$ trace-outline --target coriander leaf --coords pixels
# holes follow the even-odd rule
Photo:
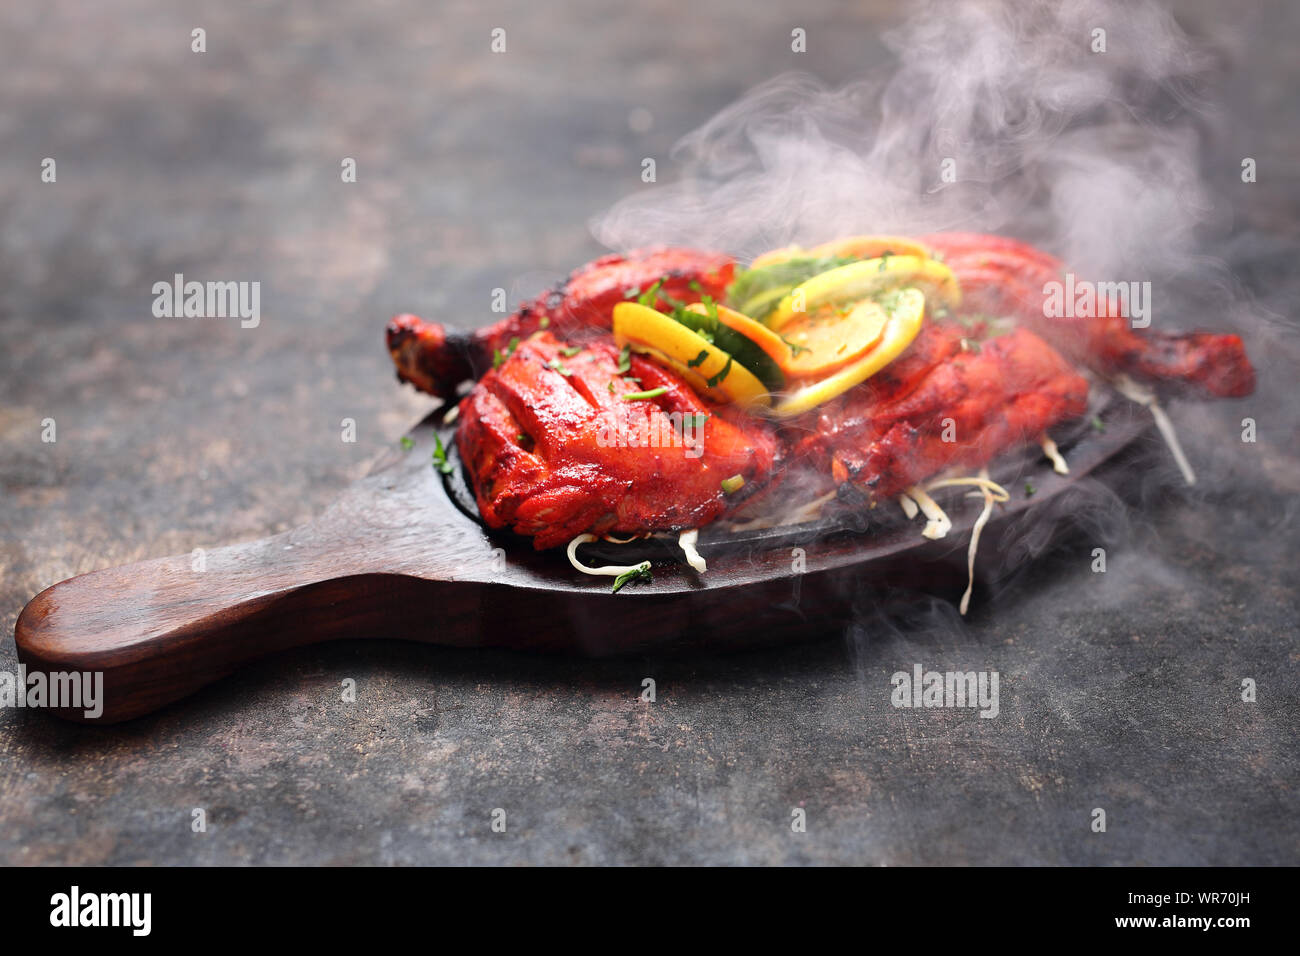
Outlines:
[[[779,336],[784,344],[790,348],[792,357],[796,357],[803,352],[811,352],[810,348],[799,345],[790,341],[783,336]]]
[[[622,400],[627,401],[636,401],[652,399],[668,392],[668,386],[660,386],[655,388],[639,392],[626,393],[621,396]]]
[[[649,561],[645,561],[631,569],[618,575],[615,579],[611,593],[616,593],[625,585],[634,581],[643,581],[648,582],[652,581],[651,565]]]
[[[657,300],[659,291],[665,279],[661,278],[652,285],[643,293],[637,297],[637,301],[642,305],[649,308],[654,308]]]
[[[442,474],[447,475],[452,473],[454,469],[454,465],[447,458],[447,453],[439,435],[435,431],[435,446],[432,457],[433,464]]]
[[[732,357],[728,356],[726,363],[718,374],[707,379],[706,383],[709,388],[714,387],[726,378],[730,372],[733,361]]]
[[[493,352],[493,369],[499,368],[508,358],[512,356],[517,349],[521,340],[517,337],[511,337],[504,352],[494,349]]]
[[[798,257],[758,268],[741,271],[727,290],[727,302],[745,315],[760,321],[774,310],[782,298],[796,286],[821,273],[860,260],[850,257],[845,258],[828,256],[818,258]]]

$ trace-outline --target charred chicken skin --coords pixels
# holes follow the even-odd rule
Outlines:
[[[1097,302],[1096,315],[1090,317],[1046,316],[1044,308],[1045,284],[1062,281],[1067,269],[1061,261],[1026,243],[1001,236],[964,233],[940,233],[921,239],[955,272],[963,292],[965,310],[1016,317],[1068,357],[1103,374],[1127,373],[1141,380],[1208,397],[1242,397],[1254,390],[1254,373],[1239,336],[1228,334],[1136,331],[1104,301]]]
[[[589,338],[594,330],[609,330],[613,306],[661,281],[661,293],[684,303],[698,302],[705,295],[721,301],[733,276],[735,261],[722,254],[675,248],[654,248],[604,256],[574,271],[564,281],[500,322],[465,335],[449,334],[441,325],[408,313],[396,316],[388,323],[387,342],[399,379],[433,395],[451,397],[461,382],[480,376],[493,365],[495,355],[508,351],[511,342],[548,329],[562,339],[576,342]]]
[[[457,444],[472,477],[480,513],[492,528],[508,528],[532,537],[538,550],[564,544],[580,533],[626,534],[696,528],[716,519],[770,478],[778,443],[765,423],[704,402],[677,376],[637,356],[628,356],[626,372],[620,372],[620,352],[607,337],[569,349],[550,332],[539,332],[522,341],[498,369],[489,371],[461,402]],[[725,486],[739,486],[730,496]]]
[[[813,379],[816,407],[772,421],[750,408],[703,399],[731,368],[731,359],[702,373],[712,348],[737,332],[794,376],[799,346],[745,316],[714,309],[733,278],[734,262],[721,254],[662,248],[604,257],[576,271],[552,291],[487,329],[459,337],[414,316],[397,316],[388,327],[388,344],[401,379],[433,394],[449,397],[465,378],[482,376],[459,404],[458,450],[468,469],[481,515],[489,525],[531,536],[538,550],[563,545],[582,533],[623,535],[697,528],[747,506],[771,507],[791,472],[805,472],[798,487],[830,490],[850,484],[876,504],[951,469],[975,470],[1015,447],[1045,440],[1051,427],[1084,414],[1090,387],[1075,365],[1106,375],[1124,374],[1201,396],[1240,396],[1253,390],[1255,376],[1237,335],[1140,333],[1104,307],[1091,317],[1050,317],[1043,308],[1045,285],[1063,277],[1063,263],[1023,242],[996,236],[946,232],[923,239],[939,255],[961,289],[955,316],[920,309],[920,293],[911,289],[914,326],[882,363],[826,395],[821,389],[840,369],[826,362],[829,379]],[[641,310],[637,335],[667,336],[643,356],[630,349],[641,340],[613,328],[617,305],[656,287],[655,307],[627,304],[618,314]],[[867,308],[861,321],[887,321],[874,332],[886,349],[895,321]],[[827,322],[852,322],[862,309],[851,305],[822,312]],[[682,342],[690,329],[708,337]],[[869,341],[860,363],[873,361]],[[789,387],[808,387],[796,374]],[[701,301],[703,311],[682,310]],[[794,326],[816,334],[817,325]]]
[[[793,457],[805,456],[839,484],[850,482],[874,500],[893,496],[928,477],[955,466],[979,468],[998,455],[1044,436],[1050,427],[1083,414],[1087,404],[1088,384],[1050,345],[1026,329],[1016,329],[972,347],[962,328],[934,325],[912,344],[920,347],[900,361],[893,375],[865,383],[819,411]]]

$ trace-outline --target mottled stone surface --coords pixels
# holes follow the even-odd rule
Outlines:
[[[1260,395],[1238,404],[1174,409],[1203,478],[1194,492],[1175,488],[1160,450],[1114,493],[1090,486],[1091,534],[1025,568],[964,623],[938,599],[864,606],[859,621],[813,645],[720,657],[583,661],[373,642],[308,649],[265,662],[157,715],[115,728],[77,727],[26,711],[0,711],[0,861],[8,863],[1300,863],[1297,492],[1293,245],[1296,219],[1295,8],[1278,2],[1246,16],[1225,95],[1239,132],[1211,146],[1231,172],[1213,178],[1236,219],[1219,249],[1263,300],[1250,344],[1264,377]],[[503,5],[410,3],[265,5],[42,2],[0,9],[0,593],[0,670],[15,668],[12,626],[36,591],[81,571],[282,531],[316,513],[431,404],[393,381],[380,336],[387,315],[408,308],[467,325],[488,320],[492,286],[517,298],[598,251],[585,222],[639,183],[641,156],[664,157],[671,143],[762,78],[798,66],[840,83],[884,54],[874,34],[897,17],[881,4],[644,3],[620,17],[593,3]],[[150,286],[174,275],[262,281],[262,324],[154,319]],[[893,709],[889,676],[914,665],[1001,673],[1001,715]],[[1231,192],[1240,155],[1259,157],[1260,183]],[[813,64],[788,52],[792,26],[808,29]],[[488,53],[490,29],[508,29],[508,55]],[[1258,419],[1260,442],[1238,441],[1243,416]],[[1109,549],[1106,575],[1088,568],[1098,541]],[[357,159],[358,183],[340,183],[340,160]],[[207,29],[207,54],[189,52],[194,26]],[[40,161],[56,158],[58,183],[40,183]],[[1107,833],[1090,832],[1092,808],[1106,808]],[[643,677],[657,680],[657,701],[638,700]],[[191,809],[206,809],[208,832],[191,832]],[[807,833],[790,832],[794,807],[807,810]],[[57,420],[57,443],[40,441],[42,419]],[[357,442],[340,441],[341,419],[356,419]],[[1241,679],[1257,681],[1258,701],[1240,701]],[[490,831],[492,809],[506,809],[507,832]],[[356,704],[339,699],[344,679],[357,680]],[[1187,5],[1194,22],[1214,7]]]

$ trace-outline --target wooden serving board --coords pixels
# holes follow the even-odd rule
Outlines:
[[[604,656],[666,645],[730,647],[766,644],[811,636],[848,617],[854,600],[878,583],[903,581],[957,599],[965,585],[965,551],[978,504],[952,505],[950,535],[937,543],[920,537],[921,520],[909,525],[869,514],[864,528],[832,523],[736,534],[704,529],[698,547],[710,566],[704,576],[672,562],[655,569],[654,580],[610,593],[611,578],[583,575],[572,568],[561,549],[537,553],[525,539],[490,532],[478,521],[459,475],[445,477],[430,465],[437,433],[450,449],[453,430],[436,411],[407,433],[413,447],[393,450],[316,520],[280,535],[208,551],[199,571],[188,554],[100,570],[57,583],[30,600],[15,624],[18,657],[30,672],[103,671],[105,723],[131,719],[178,700],[254,659],[290,648],[329,640],[380,637],[465,646],[487,645]],[[1072,472],[1060,477],[1036,453],[1002,462],[993,472],[1013,493],[985,528],[980,556],[996,556],[998,532],[1022,512],[1040,506],[1130,444],[1150,423],[1145,411],[1113,401],[1100,410],[1104,432],[1080,423],[1061,443]],[[1037,488],[1032,498],[1022,493],[1026,479]],[[81,710],[60,714],[80,721]]]

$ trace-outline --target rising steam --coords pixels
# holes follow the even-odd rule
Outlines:
[[[1215,61],[1196,47],[1167,12],[1152,3],[1067,3],[991,2],[922,4],[904,25],[883,38],[897,59],[888,78],[866,78],[837,91],[804,74],[785,74],[762,85],[679,142],[673,153],[682,173],[678,182],[635,193],[592,223],[596,238],[616,249],[667,242],[721,249],[745,260],[767,249],[793,243],[808,245],[856,232],[916,234],[940,230],[1005,231],[1041,243],[1083,273],[1120,277],[1174,269],[1190,252],[1194,229],[1211,209],[1197,171],[1198,126],[1206,111],[1195,91]],[[1105,52],[1093,52],[1097,30],[1105,30]],[[944,181],[945,160],[956,180]]]
[[[1244,293],[1222,262],[1202,255],[1204,226],[1225,220],[1199,170],[1207,139],[1218,119],[1206,95],[1223,63],[1220,54],[1188,36],[1166,9],[1153,2],[978,0],[966,3],[918,3],[905,23],[882,38],[896,58],[881,72],[835,90],[808,74],[785,74],[763,84],[680,141],[673,150],[677,179],[628,196],[591,223],[596,238],[615,250],[665,243],[719,249],[743,262],[766,250],[793,244],[811,246],[844,235],[866,233],[916,235],[947,230],[999,232],[1031,241],[1057,255],[1079,274],[1112,280],[1167,280],[1156,325],[1167,330],[1191,326],[1240,330],[1267,381],[1267,366],[1290,330]],[[1083,520],[1085,538],[1095,543],[1131,539],[1152,505],[1181,483],[1168,462],[1125,484],[1127,504],[1099,482],[1085,479],[1047,508],[1038,508],[1007,530],[996,576],[1030,566],[1049,548],[1057,525]],[[1182,407],[1208,489],[1244,481],[1233,421],[1250,412],[1220,405]],[[1280,435],[1294,428],[1294,416],[1268,403]],[[945,180],[945,162],[950,160],[956,181]],[[1093,51],[1103,30],[1105,52]]]

